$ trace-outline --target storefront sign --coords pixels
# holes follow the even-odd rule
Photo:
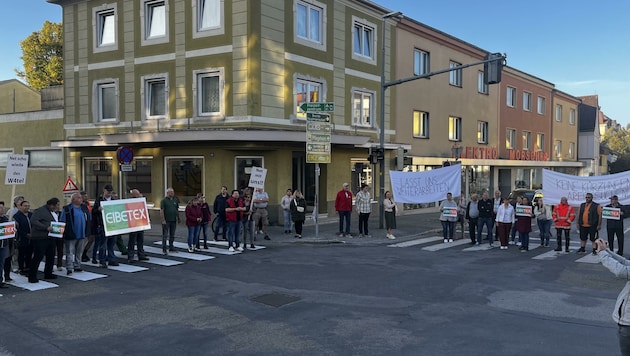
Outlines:
[[[516,216],[527,216],[531,217],[532,215],[532,206],[526,205],[516,205],[516,207],[515,212]]]
[[[620,220],[620,208],[607,207],[603,207],[602,210],[602,218],[606,219],[619,220]]]
[[[534,152],[527,150],[508,150],[509,154],[509,160],[521,160],[544,161],[549,161],[549,156],[547,152]]]
[[[463,148],[460,158],[479,159],[498,159],[498,147],[472,147],[468,146]]]
[[[147,230],[151,228],[148,212],[146,204],[146,198],[139,198],[103,201],[101,203],[105,235],[110,236],[128,233],[138,231]]]

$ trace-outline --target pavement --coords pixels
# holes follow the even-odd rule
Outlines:
[[[397,229],[393,230],[393,234],[397,239],[391,240],[387,238],[385,229],[379,229],[379,223],[378,212],[371,214],[369,221],[369,233],[371,237],[359,238],[358,227],[358,215],[354,212],[351,218],[351,237],[340,237],[338,233],[339,221],[337,215],[321,215],[318,219],[317,227],[311,216],[308,216],[303,227],[302,239],[294,238],[294,231],[290,234],[284,234],[284,226],[268,226],[268,234],[271,240],[264,240],[262,235],[257,235],[256,245],[271,246],[279,244],[314,244],[318,243],[327,244],[334,244],[339,243],[357,245],[367,245],[390,244],[414,239],[425,235],[441,233],[442,229],[439,220],[440,213],[437,207],[424,208],[404,211],[397,217]],[[154,241],[161,241],[161,225],[153,222],[151,229],[145,232],[145,240]],[[176,229],[176,241],[187,241],[187,227],[181,222]],[[456,227],[456,238],[461,238],[460,230]],[[209,237],[214,235],[209,227]]]

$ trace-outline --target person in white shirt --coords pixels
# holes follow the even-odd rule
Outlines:
[[[293,198],[293,193],[291,189],[287,189],[286,194],[282,197],[280,206],[283,210],[284,228],[284,234],[290,234],[292,229],[292,222],[290,206],[291,202]]]
[[[496,213],[497,231],[499,236],[500,244],[500,249],[504,250],[508,248],[508,239],[510,231],[515,219],[515,210],[513,206],[509,204],[509,200],[506,197],[498,208]]]

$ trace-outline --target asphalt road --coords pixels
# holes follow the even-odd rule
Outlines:
[[[336,244],[335,226],[324,228],[322,237],[299,240],[275,234],[264,249],[232,255],[201,253],[216,258],[203,261],[189,260],[175,254],[167,257],[184,263],[169,267],[141,263],[147,270],[131,273],[85,267],[86,271],[108,274],[108,277],[84,282],[62,277],[54,281],[59,287],[36,291],[28,291],[13,287],[3,290],[0,299],[0,354],[21,355],[386,355],[618,355],[616,328],[611,317],[615,299],[625,282],[617,279],[588,255],[553,253],[550,248],[537,248],[522,254],[515,247],[508,250],[472,248],[464,241],[444,245],[434,231],[437,226],[433,223],[393,241],[375,237]],[[410,217],[415,222],[423,218]]]

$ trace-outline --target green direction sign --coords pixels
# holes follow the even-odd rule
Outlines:
[[[307,153],[306,156],[307,163],[330,163],[331,161],[331,157],[330,153]]]
[[[312,143],[330,143],[331,141],[331,135],[327,134],[312,133],[310,132],[308,133],[307,134],[307,142]]]
[[[306,151],[310,153],[319,152],[330,152],[330,144],[323,144],[307,143],[307,146]]]
[[[334,103],[316,102],[310,102],[308,103],[304,103],[300,105],[300,109],[304,112],[333,112],[334,110]]]
[[[326,122],[330,122],[330,114],[325,114],[308,112],[307,115],[307,120],[316,121]]]

